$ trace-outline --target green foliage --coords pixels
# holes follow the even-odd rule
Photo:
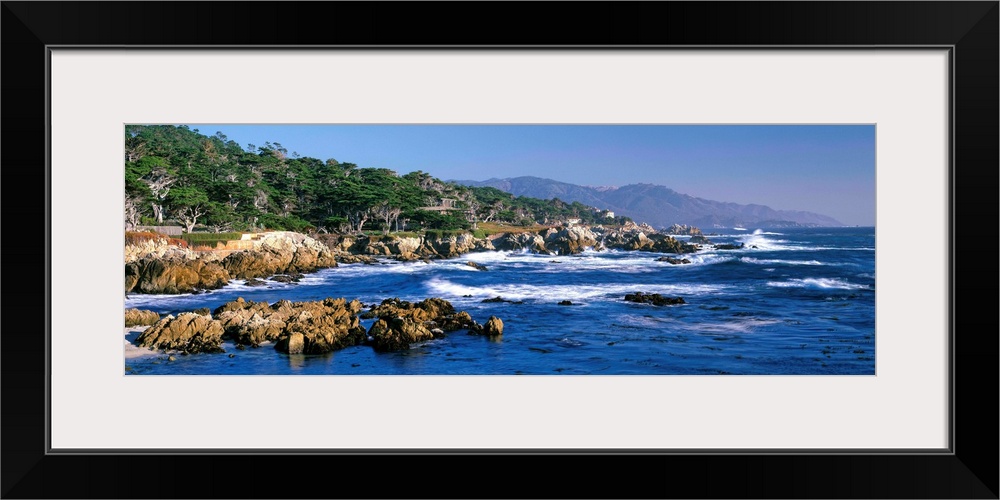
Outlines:
[[[598,219],[596,211],[579,203],[516,197],[492,187],[472,188],[444,182],[420,170],[401,176],[386,168],[364,168],[352,163],[290,155],[280,143],[265,142],[261,147],[249,145],[245,148],[218,132],[209,137],[185,126],[126,125],[125,134],[125,187],[144,225],[158,225],[157,218],[178,220],[188,226],[205,225],[217,231],[267,229],[305,231],[321,228],[331,232],[396,231],[468,231],[476,221],[526,226],[555,223],[570,218],[579,218],[584,223],[609,223],[608,219]],[[453,211],[427,211],[420,208],[436,204],[443,198],[456,200]]]
[[[424,234],[426,239],[438,239],[449,238],[453,236],[457,236],[463,234],[467,234],[467,231],[463,230],[426,230]]]
[[[218,243],[227,241],[238,240],[242,238],[242,233],[238,232],[232,232],[228,233],[185,233],[176,237],[186,242],[191,246],[204,246],[215,247]]]

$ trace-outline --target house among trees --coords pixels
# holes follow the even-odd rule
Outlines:
[[[136,229],[138,231],[147,231],[154,232],[170,236],[175,236],[183,234],[185,228],[181,226],[137,226]]]
[[[434,211],[441,212],[454,210],[458,210],[454,205],[457,200],[448,198],[440,198],[440,202],[438,205],[434,206],[419,207],[419,210]]]
[[[435,206],[431,206],[419,207],[418,210],[421,210],[435,212],[443,214],[447,212],[458,212],[464,215],[465,219],[472,224],[474,230],[477,226],[477,219],[474,206],[471,206],[467,208],[458,208],[455,205],[458,200],[450,198],[440,198],[439,204]]]

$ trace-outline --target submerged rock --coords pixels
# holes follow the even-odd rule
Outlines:
[[[718,244],[713,246],[714,249],[721,250],[729,250],[742,249],[746,246],[743,242],[738,245],[734,244]]]
[[[685,300],[681,297],[666,297],[656,293],[650,294],[639,292],[630,294],[626,294],[623,300],[631,302],[651,304],[659,306],[685,304]]]
[[[486,266],[472,261],[468,261],[466,264],[467,266],[472,267],[478,270],[482,271],[486,271],[488,270]]]
[[[661,262],[667,262],[673,265],[688,264],[692,262],[688,259],[680,259],[672,257],[661,257],[656,259],[656,261]]]
[[[280,283],[294,283],[298,282],[306,276],[300,273],[295,273],[287,275],[285,274],[275,275],[270,278],[272,281]]]

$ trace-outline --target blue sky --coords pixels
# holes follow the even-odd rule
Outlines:
[[[331,158],[365,167],[391,168],[401,174],[421,170],[441,179],[481,180],[532,175],[576,184],[598,186],[646,183],[663,185],[685,194],[718,201],[764,204],[776,209],[812,211],[833,217],[848,225],[874,226],[875,219],[875,125],[255,125],[187,124],[208,136],[220,131],[244,147],[278,142],[289,151],[324,160]]]

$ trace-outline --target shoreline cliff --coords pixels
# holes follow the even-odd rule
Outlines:
[[[252,280],[270,277],[295,282],[302,274],[335,267],[340,263],[376,263],[379,257],[407,261],[456,258],[474,252],[527,250],[534,253],[558,255],[574,255],[589,249],[601,251],[609,249],[678,254],[691,253],[702,249],[699,245],[679,240],[667,233],[691,235],[691,242],[709,243],[697,228],[660,232],[647,225],[629,223],[618,227],[590,226],[562,226],[533,231],[500,232],[482,237],[471,234],[405,236],[393,235],[377,236],[320,234],[312,236],[288,231],[279,231],[255,234],[246,239],[203,249],[187,248],[163,236],[127,239],[125,250],[125,293],[170,294],[194,293],[221,288],[234,279]]]

